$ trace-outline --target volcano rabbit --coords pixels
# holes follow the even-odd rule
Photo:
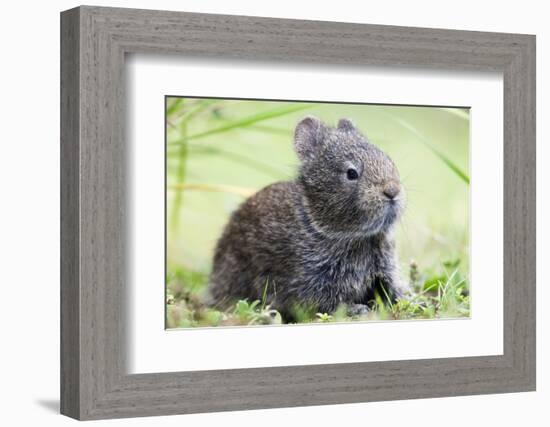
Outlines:
[[[211,304],[218,308],[225,308],[240,299],[262,300],[280,312],[285,322],[296,321],[296,310],[301,309],[324,313],[333,313],[340,305],[346,305],[349,316],[366,314],[377,290],[382,299],[394,300],[404,295],[408,288],[399,279],[393,228],[404,209],[405,197],[397,169],[391,159],[357,130],[350,120],[341,118],[336,128],[329,127],[316,118],[307,116],[295,128],[294,147],[301,163],[296,181],[275,183],[264,188],[246,200],[232,215],[217,244],[209,288]]]

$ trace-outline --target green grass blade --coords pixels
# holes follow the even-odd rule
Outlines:
[[[469,120],[469,113],[465,111],[467,109],[457,108],[451,108],[441,107],[440,110],[441,110],[455,116],[467,121]]]
[[[215,106],[220,101],[211,99],[199,100],[194,102],[187,107],[182,109],[185,100],[189,98],[179,98],[167,111],[167,123],[172,127],[177,129],[178,127],[186,125],[188,123],[197,116],[202,113]],[[182,143],[181,138],[177,143]]]
[[[192,183],[177,183],[166,186],[168,190],[170,190],[179,192],[184,191],[192,191],[194,190],[208,192],[218,192],[230,194],[234,194],[246,198],[252,196],[256,191],[255,189],[251,189],[234,186],[222,185],[201,184],[199,183],[194,184]]]
[[[176,174],[176,178],[178,182],[183,182],[185,179],[187,167],[188,146],[185,140],[187,130],[187,126],[184,122],[179,128],[182,144],[178,146],[178,162]],[[172,210],[170,222],[173,230],[177,232],[180,216],[181,206],[183,202],[183,194],[180,190],[176,191],[172,205]]]
[[[216,155],[222,154],[224,160],[235,162],[260,172],[277,180],[286,179],[290,178],[288,173],[286,173],[274,167],[267,162],[263,162],[257,159],[250,157],[224,149],[221,149],[217,147],[212,147],[196,144],[189,144],[189,149],[196,154],[218,154]]]
[[[228,131],[233,129],[246,127],[262,121],[274,118],[311,108],[315,104],[300,104],[296,105],[294,104],[276,108],[250,116],[242,119],[229,122],[221,126],[202,132],[188,136],[187,140],[193,140]],[[178,141],[169,145],[177,145],[181,143]]]
[[[471,183],[470,182],[470,178],[461,168],[442,152],[426,138],[422,134],[417,128],[411,125],[407,122],[389,113],[385,112],[380,112],[385,115],[386,115],[416,136],[417,140],[430,150],[434,154],[451,170],[462,180],[467,184]]]
[[[287,136],[291,136],[293,132],[293,129],[283,129],[270,126],[262,125],[252,125],[248,128],[259,132],[271,133],[272,134]]]
[[[201,113],[213,105],[220,102],[217,100],[212,100],[208,99],[206,100],[202,100],[196,103],[193,108],[183,114],[181,120],[183,123],[187,123],[193,118],[197,115]]]
[[[177,99],[173,100],[169,106],[167,106],[167,112],[166,110],[167,116],[169,116],[179,109],[180,109],[184,101],[184,99],[182,98],[175,98]],[[172,99],[174,98],[169,98],[169,100]]]
[[[266,279],[266,284],[265,284],[262,296],[262,305],[261,310],[263,311],[265,308],[266,307],[267,291],[269,284],[269,279]]]

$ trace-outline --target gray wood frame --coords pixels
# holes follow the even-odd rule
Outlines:
[[[61,413],[79,419],[95,419],[313,405],[535,390],[535,36],[508,34],[232,16],[82,6],[61,13]],[[126,180],[124,125],[124,54],[134,52],[157,53],[224,58],[270,60],[322,64],[411,66],[455,70],[487,70],[503,72],[504,84],[504,355],[498,356],[302,366],[128,375],[125,370],[125,289],[127,273]]]

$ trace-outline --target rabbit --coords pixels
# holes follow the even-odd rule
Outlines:
[[[294,181],[274,183],[262,189],[244,201],[231,216],[216,246],[208,289],[210,305],[220,308],[226,307],[240,299],[267,301],[270,307],[278,311],[286,323],[296,321],[298,309],[316,313],[333,313],[343,305],[350,316],[361,316],[368,313],[376,292],[394,302],[408,293],[408,285],[400,280],[394,233],[394,226],[405,210],[405,192],[395,165],[389,156],[363,136],[349,119],[341,118],[335,128],[329,127],[316,117],[308,116],[296,125],[294,137],[294,149],[300,161],[299,171]]]

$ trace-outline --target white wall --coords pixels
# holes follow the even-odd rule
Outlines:
[[[0,417],[4,425],[24,425],[35,422],[43,426],[70,424],[70,420],[57,414],[58,397],[59,259],[59,11],[76,6],[78,2],[60,0],[47,2],[6,2],[2,5],[0,87],[1,116],[0,125],[0,223],[1,277],[0,322],[2,334],[0,389],[2,405]],[[489,2],[464,0],[451,2],[433,1],[360,2],[356,0],[320,1],[197,0],[119,1],[95,1],[99,5],[310,19],[526,33],[537,33],[538,77],[538,219],[548,217],[548,188],[543,184],[550,179],[549,168],[544,166],[550,161],[548,144],[542,143],[549,138],[548,124],[542,121],[550,115],[547,77],[550,73],[550,29],[543,1]],[[495,425],[510,426],[531,422],[535,425],[543,425],[549,421],[550,373],[547,362],[550,337],[548,330],[549,314],[542,302],[550,295],[544,287],[549,275],[540,267],[549,256],[548,226],[543,219],[538,225],[538,314],[538,393],[512,394],[256,411],[111,421],[111,425],[241,425],[267,426],[284,425],[393,425],[424,426],[428,425],[463,426],[483,420]]]

